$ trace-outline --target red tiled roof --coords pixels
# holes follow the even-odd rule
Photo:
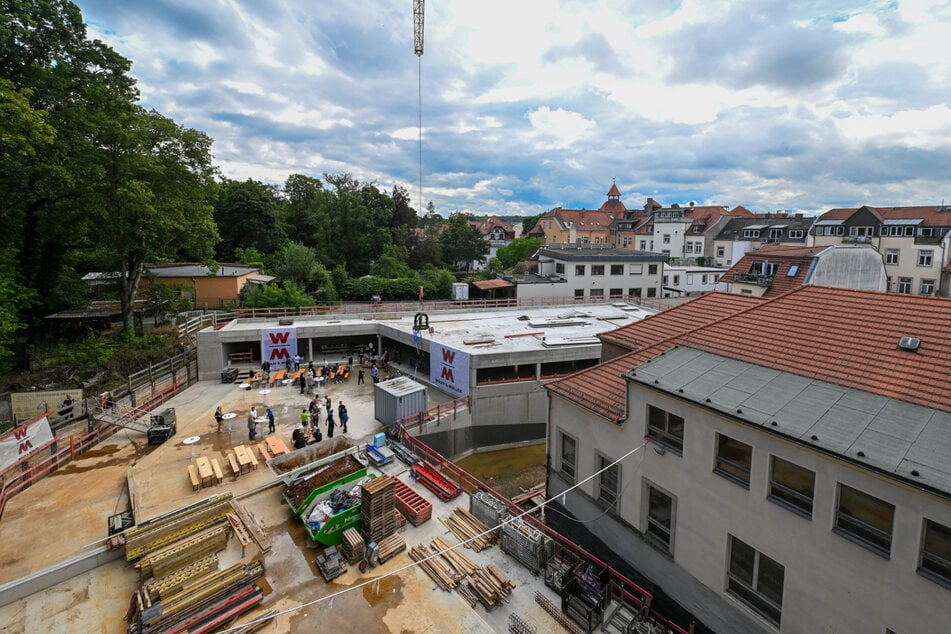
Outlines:
[[[563,227],[567,227],[567,223],[574,222],[576,229],[587,228],[591,228],[592,226],[603,227],[608,227],[614,219],[614,215],[610,213],[598,210],[570,209],[556,208],[551,212]]]
[[[604,202],[599,209],[599,211],[603,211],[615,213],[623,213],[626,209],[625,205],[620,200],[616,199],[611,199]]]
[[[626,327],[631,342],[645,344],[629,354],[575,374],[547,386],[550,391],[611,420],[620,421],[625,417],[626,387],[619,374],[677,344],[798,375],[950,412],[951,400],[951,299],[947,298],[864,291],[805,284],[771,300],[755,300],[746,296],[712,293]],[[703,322],[688,330],[674,310],[692,306],[688,312]],[[922,340],[917,353],[898,349],[898,341],[905,335]],[[669,321],[673,331],[665,341],[656,340],[656,326]],[[747,306],[732,301],[738,298],[747,299]],[[716,318],[710,319],[710,313],[719,308]]]
[[[735,217],[748,218],[752,218],[758,215],[753,213],[741,205],[738,205],[731,210],[729,214]]]
[[[754,262],[759,261],[770,260],[779,264],[776,272],[769,287],[763,294],[764,299],[775,297],[803,284],[805,277],[814,256],[818,253],[828,249],[828,246],[816,247],[809,247],[778,245],[764,245],[760,249],[746,254],[721,276],[721,280],[729,282],[735,273],[747,273]],[[799,267],[795,275],[789,277],[790,268],[795,265]]]
[[[560,395],[613,421],[623,420],[626,410],[626,382],[620,376],[637,365],[677,343],[689,331],[758,304],[764,300],[748,296],[722,293],[710,293],[634,323],[600,335],[601,339],[632,350],[631,352],[594,367],[579,372],[547,385],[550,392]]]
[[[951,299],[806,285],[685,335],[682,343],[691,347],[752,363],[945,411],[951,411],[951,321]],[[918,337],[922,343],[916,353],[897,348],[902,336]]]
[[[509,287],[513,286],[513,284],[501,278],[493,278],[495,279],[476,281],[472,282],[472,284],[481,290],[485,290]]]
[[[609,197],[613,196],[620,197],[621,194],[620,191],[616,185],[616,183],[613,183],[612,186],[607,194],[608,198]]]
[[[946,226],[951,225],[951,206],[936,205],[928,206],[882,207],[867,206],[856,208],[836,208],[823,213],[817,220],[845,220],[861,209],[867,209],[872,213],[883,220],[916,219],[921,219],[928,225]]]

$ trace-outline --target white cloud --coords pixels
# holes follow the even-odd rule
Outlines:
[[[527,113],[527,117],[541,146],[545,149],[566,149],[585,137],[597,126],[594,121],[586,118],[579,113],[565,110],[560,108],[552,111],[547,105]]]

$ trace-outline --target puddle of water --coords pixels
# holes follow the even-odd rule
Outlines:
[[[455,462],[458,466],[504,495],[511,497],[519,494],[522,488],[526,489],[544,482],[545,474],[544,468],[546,455],[546,444],[538,444],[473,454]]]
[[[373,607],[380,607],[384,609],[389,609],[397,606],[403,601],[403,582],[401,577],[397,575],[392,575],[380,579],[362,588],[363,598]]]

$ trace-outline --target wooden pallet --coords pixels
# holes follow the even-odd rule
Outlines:
[[[378,557],[381,564],[384,563],[400,552],[406,549],[406,543],[399,534],[395,533],[378,542]]]
[[[343,534],[343,540],[341,546],[342,553],[345,559],[352,565],[357,563],[365,558],[366,550],[366,546],[362,536],[353,528],[347,528]]]

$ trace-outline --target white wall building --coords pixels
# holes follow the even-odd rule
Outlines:
[[[518,284],[518,298],[549,296],[553,292],[560,296],[574,297],[578,299],[619,298],[660,298],[665,258],[663,254],[619,249],[607,244],[560,244],[543,246],[538,252],[538,281],[553,280],[547,284]]]

